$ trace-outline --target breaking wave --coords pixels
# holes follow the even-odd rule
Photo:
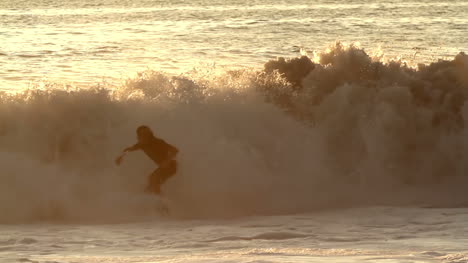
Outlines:
[[[466,205],[468,200],[463,188],[468,167],[468,136],[465,124],[468,113],[466,104],[468,85],[468,56],[462,53],[451,59],[413,68],[400,61],[383,62],[357,47],[338,44],[313,59],[306,57],[269,61],[263,70],[243,69],[219,74],[205,70],[174,77],[153,71],[144,71],[118,88],[93,87],[86,89],[61,88],[51,84],[42,89],[32,89],[14,94],[2,93],[0,100],[0,223],[55,221],[116,222],[154,218],[156,198],[143,193],[146,177],[156,167],[141,153],[130,154],[121,167],[115,167],[113,160],[123,148],[135,143],[135,128],[143,123],[152,127],[156,134],[180,149],[180,172],[163,187],[171,209],[171,216],[178,218],[202,218],[306,212],[321,208],[384,204],[397,205]]]

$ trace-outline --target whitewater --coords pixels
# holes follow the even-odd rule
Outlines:
[[[187,2],[183,1],[71,1],[66,3],[39,1],[2,1],[0,8],[1,33],[0,74],[0,262],[75,263],[124,262],[468,262],[468,194],[468,132],[465,125],[468,119],[468,74],[466,1],[425,1],[425,6],[414,2],[319,1],[313,5],[299,0],[284,4],[270,1]],[[147,177],[156,167],[142,152],[130,153],[120,167],[113,160],[126,147],[135,143],[137,126],[150,125],[155,134],[179,148],[179,172],[163,186],[164,199],[144,193]],[[161,201],[171,209],[168,214],[160,212]]]

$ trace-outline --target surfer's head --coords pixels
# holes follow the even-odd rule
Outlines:
[[[154,135],[152,131],[148,126],[142,125],[143,126],[139,126],[136,131],[138,140],[140,142],[146,142],[152,138],[154,137]]]

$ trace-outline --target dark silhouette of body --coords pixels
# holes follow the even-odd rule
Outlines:
[[[161,139],[155,136],[149,127],[143,125],[137,128],[136,132],[138,141],[135,145],[125,148],[120,156],[116,160],[116,164],[120,165],[126,153],[138,150],[144,151],[146,155],[156,163],[158,167],[154,172],[149,175],[148,182],[147,191],[157,194],[161,194],[161,185],[168,179],[177,173],[177,161],[174,159],[178,152],[177,148]]]

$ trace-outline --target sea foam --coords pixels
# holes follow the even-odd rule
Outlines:
[[[171,208],[171,217],[202,218],[305,212],[323,208],[373,204],[395,204],[462,205],[467,203],[461,186],[466,177],[468,145],[465,126],[468,110],[465,105],[468,85],[468,56],[462,53],[451,59],[413,68],[400,61],[383,62],[368,55],[363,49],[338,44],[319,56],[316,62],[307,57],[266,62],[264,70],[243,69],[217,74],[194,72],[176,77],[153,71],[146,71],[116,88],[91,87],[86,89],[65,89],[49,87],[2,95],[0,107],[0,160],[2,169],[0,176],[0,222],[5,223],[41,221],[120,221],[143,220],[154,217],[156,197],[143,194],[147,176],[157,167],[140,152],[129,155],[121,167],[116,167],[113,160],[123,148],[135,143],[135,128],[142,124],[149,125],[157,135],[179,148],[180,172],[165,184],[163,190]]]

